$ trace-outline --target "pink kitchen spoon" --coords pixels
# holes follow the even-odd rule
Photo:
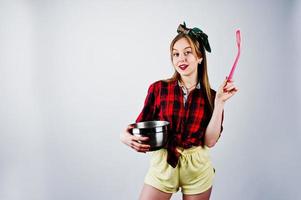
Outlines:
[[[231,81],[235,70],[236,68],[236,66],[240,56],[240,48],[241,38],[240,31],[239,28],[236,32],[236,39],[238,50],[238,52],[235,60],[231,70],[227,79],[227,81]]]

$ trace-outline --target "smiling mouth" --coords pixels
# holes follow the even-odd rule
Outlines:
[[[182,64],[184,65],[179,65],[179,68],[184,71],[188,66],[189,65]]]

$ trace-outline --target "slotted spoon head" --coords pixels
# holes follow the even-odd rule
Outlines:
[[[241,38],[240,31],[239,28],[236,32],[236,38],[238,47],[240,48]]]

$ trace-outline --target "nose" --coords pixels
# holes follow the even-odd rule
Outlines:
[[[186,56],[185,55],[181,53],[179,59],[181,61],[186,61]]]

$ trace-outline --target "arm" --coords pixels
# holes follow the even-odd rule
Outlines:
[[[234,85],[233,81],[227,81],[227,78],[219,88],[216,94],[214,104],[214,108],[211,119],[210,120],[205,133],[205,145],[209,147],[213,147],[216,143],[219,137],[222,130],[221,127],[223,119],[223,113],[225,102],[235,94],[238,90],[238,88]]]
[[[148,91],[144,104],[143,108],[141,112],[135,121],[138,122],[151,120],[155,117],[156,103],[157,86],[156,88],[154,83],[149,87]],[[137,151],[137,152],[141,152],[145,153],[145,152],[149,151],[150,145],[142,143],[147,143],[148,139],[148,137],[136,136],[132,135],[130,132],[131,127],[129,125],[123,132],[120,136],[120,138],[121,142]]]
[[[129,132],[131,128],[129,125],[124,132],[120,135],[120,141],[126,145],[130,147],[136,151],[145,153],[145,152],[149,151],[150,145],[146,144],[143,144],[143,142],[147,142],[148,141],[148,137],[136,136],[133,135]]]

